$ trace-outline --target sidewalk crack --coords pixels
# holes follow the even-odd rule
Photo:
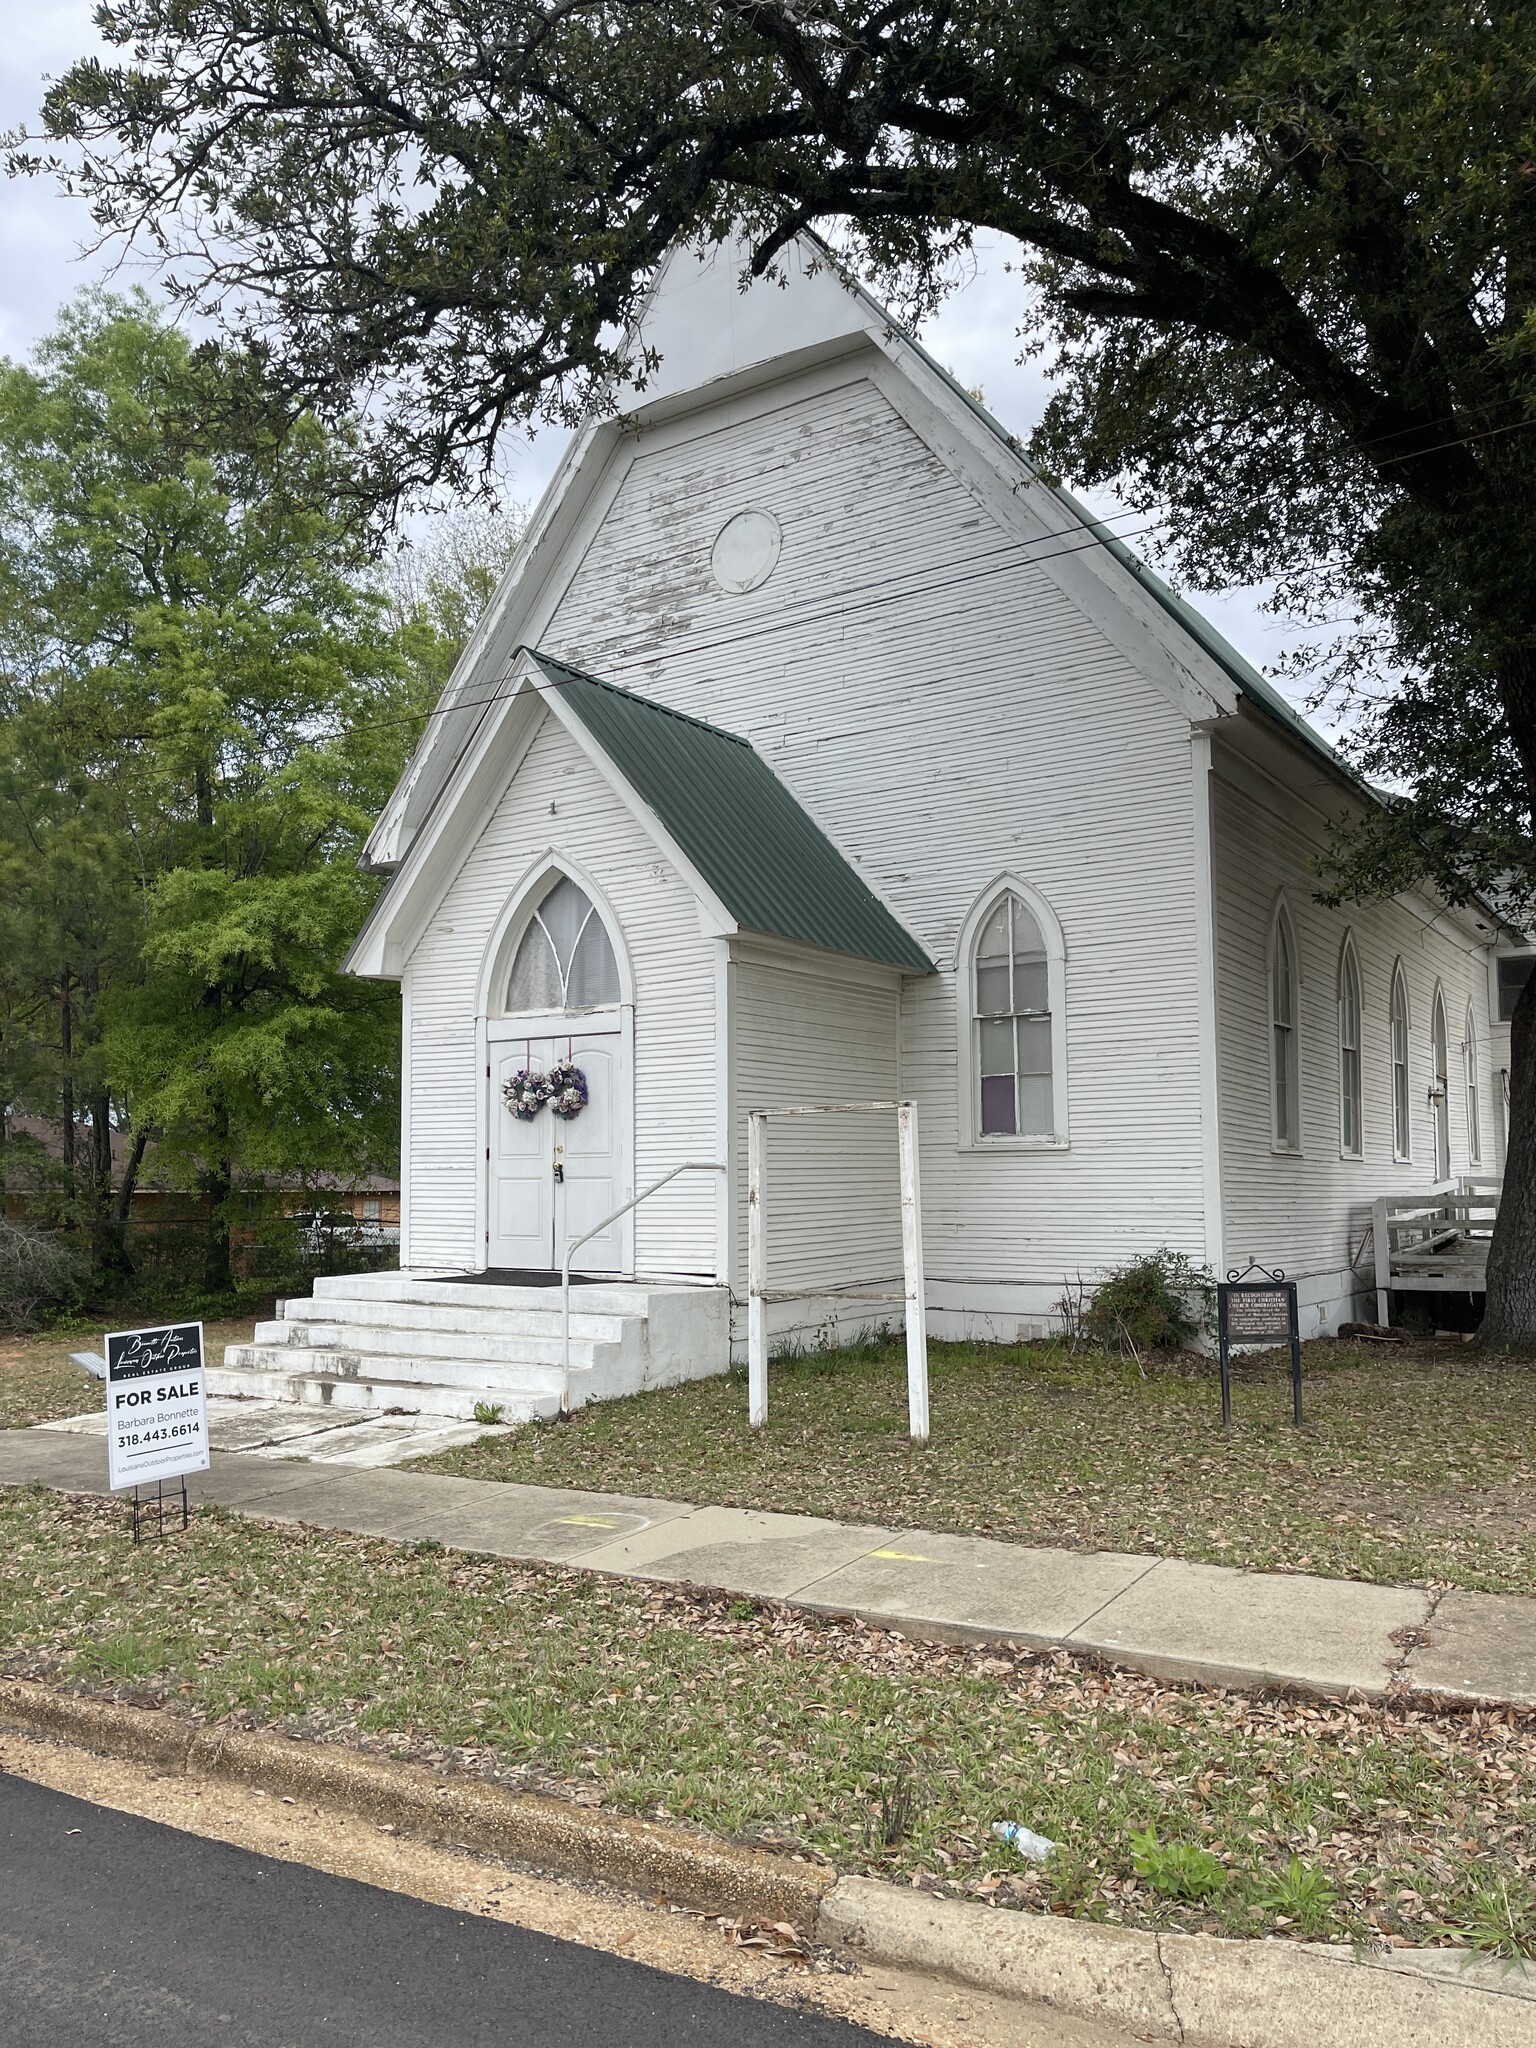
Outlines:
[[[1421,1622],[1411,1628],[1396,1632],[1392,1640],[1399,1646],[1399,1654],[1387,1664],[1389,1690],[1395,1685],[1411,1685],[1410,1663],[1416,1650],[1429,1646],[1431,1626],[1441,1604],[1452,1589],[1448,1583],[1427,1590],[1427,1607]]]
[[[1164,1976],[1170,2011],[1180,2044],[1186,2041],[1185,2028],[1175,2003],[1172,1971],[1163,1953],[1161,1933],[1154,1932],[1154,1942],[1156,1958]]]

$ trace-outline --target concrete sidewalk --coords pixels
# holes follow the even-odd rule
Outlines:
[[[211,1471],[189,1482],[196,1498],[257,1517],[403,1540],[433,1539],[454,1548],[789,1601],[817,1612],[848,1613],[926,1640],[1000,1641],[1101,1653],[1127,1666],[1170,1678],[1247,1686],[1279,1682],[1327,1694],[1353,1690],[1379,1698],[1391,1685],[1536,1707],[1536,1599],[1452,1591],[1441,1594],[1299,1575],[1268,1575],[1140,1555],[1040,1549],[916,1530],[845,1525],[816,1518],[444,1477],[395,1468],[368,1470],[215,1452]],[[106,1492],[104,1445],[90,1437],[40,1428],[0,1433],[0,1485],[36,1481],[65,1491]]]

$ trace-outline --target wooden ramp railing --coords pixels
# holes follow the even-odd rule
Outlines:
[[[1469,1176],[1446,1188],[1418,1197],[1387,1196],[1373,1204],[1372,1223],[1378,1322],[1385,1327],[1390,1319],[1390,1295],[1394,1292],[1485,1292],[1487,1256],[1498,1208],[1500,1181]]]

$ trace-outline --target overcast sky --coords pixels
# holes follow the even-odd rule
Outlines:
[[[60,306],[85,285],[113,274],[119,284],[140,281],[153,288],[153,274],[129,255],[87,253],[93,230],[85,207],[43,179],[0,182],[0,354],[23,357],[54,324]],[[980,387],[988,406],[1016,435],[1026,436],[1043,408],[1047,387],[1039,363],[1019,365],[1016,335],[1018,284],[1004,269],[1009,249],[996,238],[980,246],[975,274],[922,333],[927,347],[969,387]],[[91,19],[93,0],[0,0],[0,129],[34,124],[45,80],[98,45]],[[1195,600],[1208,617],[1249,658],[1268,672],[1293,633],[1258,610],[1255,592],[1239,590]],[[509,446],[504,455],[513,497],[532,502],[551,473],[564,437],[545,432],[531,445]],[[1111,499],[1099,497],[1094,507],[1108,516],[1118,511]],[[1121,530],[1142,522],[1121,516]]]

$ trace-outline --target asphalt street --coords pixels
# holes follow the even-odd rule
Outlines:
[[[0,1774],[0,2048],[309,2048],[309,2044],[367,2043],[369,2048],[475,2048],[686,2048],[686,2044],[729,2044],[729,2048],[874,2048],[880,2037],[844,2023],[746,1999],[589,1949],[194,1836]]]

